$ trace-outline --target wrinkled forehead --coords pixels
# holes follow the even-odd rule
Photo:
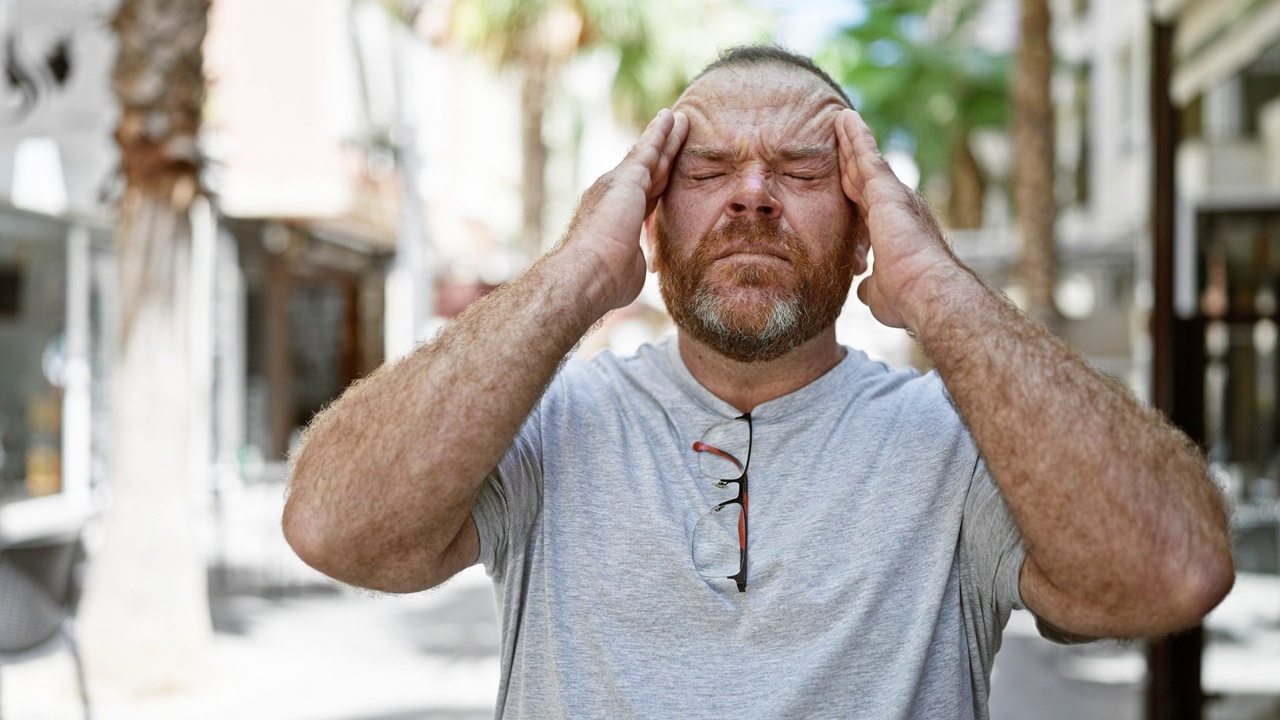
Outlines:
[[[834,125],[837,114],[846,106],[840,96],[820,78],[805,70],[778,64],[746,64],[717,68],[692,83],[673,107],[687,114],[690,121],[689,143],[731,143],[739,140],[754,139],[771,144],[786,142],[834,143]]]

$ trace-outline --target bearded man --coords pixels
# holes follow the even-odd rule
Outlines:
[[[809,60],[772,47],[749,47],[726,52],[651,122],[629,154],[586,192],[562,242],[511,285],[477,303],[433,341],[351,389],[315,421],[293,463],[284,527],[301,558],[341,581],[394,593],[426,589],[481,561],[495,582],[502,626],[500,718],[665,718],[986,717],[990,667],[1010,610],[1026,606],[1051,638],[1156,636],[1193,625],[1224,596],[1234,582],[1225,511],[1199,454],[1187,440],[976,277],[952,255],[924,202],[896,178],[840,88]],[[563,360],[601,316],[636,299],[646,276],[641,227],[678,337],[626,357]],[[889,368],[837,342],[833,323],[873,248],[876,267],[858,291],[880,322],[910,330],[937,369],[927,375]]]

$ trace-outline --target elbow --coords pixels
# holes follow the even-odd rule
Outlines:
[[[1219,605],[1232,589],[1235,581],[1235,570],[1230,548],[1228,543],[1212,560],[1206,562],[1196,573],[1196,578],[1192,583],[1192,610],[1197,617],[1197,622]]]
[[[317,479],[309,472],[311,453],[308,433],[303,442],[292,451],[288,460],[288,473],[285,503],[281,520],[281,527],[284,538],[293,551],[305,564],[331,577],[336,577],[330,567],[332,553],[330,549],[335,545],[321,513],[321,506],[310,499],[316,495],[315,488]]]
[[[1165,621],[1157,634],[1168,634],[1188,629],[1198,624],[1227,596],[1235,583],[1235,572],[1229,544],[1218,550],[1208,554],[1203,558],[1174,567],[1167,568],[1167,578],[1164,588],[1162,602],[1165,612],[1161,614]]]
[[[412,542],[388,538],[367,526],[363,526],[332,516],[292,491],[287,499],[282,517],[282,529],[285,540],[297,556],[308,566],[339,582],[373,591],[400,594],[418,592],[434,586],[446,579],[438,570],[438,565],[424,555],[421,542]],[[406,545],[414,549],[405,550]]]
[[[351,574],[353,563],[352,554],[358,546],[343,535],[343,528],[334,522],[322,505],[313,500],[313,493],[295,470],[289,480],[289,489],[281,520],[281,527],[284,538],[295,554],[307,565],[325,575],[339,581],[351,583],[354,579]]]
[[[304,507],[292,492],[286,501],[282,521],[282,529],[284,538],[295,554],[309,566],[331,577],[338,577],[337,568],[333,566],[331,547],[334,545],[317,514]]]
[[[385,563],[362,555],[359,540],[354,537],[348,537],[341,529],[330,526],[319,513],[310,511],[291,498],[286,504],[282,520],[282,528],[285,539],[295,554],[307,565],[328,577],[345,584],[380,592],[401,593],[417,591],[424,588],[388,581],[384,574]]]

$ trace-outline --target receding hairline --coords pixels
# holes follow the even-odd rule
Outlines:
[[[722,69],[768,66],[797,70],[807,73],[821,81],[836,94],[846,107],[853,108],[853,104],[844,89],[827,73],[818,66],[809,58],[777,45],[742,45],[724,49],[719,55],[717,59],[706,66],[686,86],[686,92],[699,80],[714,71]]]

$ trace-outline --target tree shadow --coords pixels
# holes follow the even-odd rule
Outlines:
[[[422,653],[460,659],[476,659],[496,655],[499,647],[499,632],[492,589],[484,587],[449,589],[449,599],[442,604],[434,604],[424,608],[414,608],[403,613],[405,632],[411,643]]]
[[[295,599],[337,595],[342,590],[334,583],[326,582],[300,583],[296,582],[278,582],[264,574],[239,568],[219,567],[210,567],[208,571],[208,596],[213,629],[215,633],[242,636],[248,635],[252,627],[252,618],[261,612],[264,602],[277,602]]]

